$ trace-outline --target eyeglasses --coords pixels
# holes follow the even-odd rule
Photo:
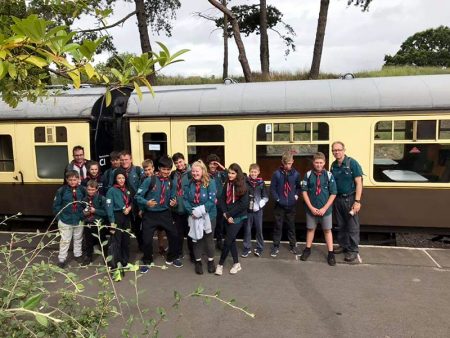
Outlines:
[[[344,151],[344,149],[332,149],[332,152],[340,152]]]

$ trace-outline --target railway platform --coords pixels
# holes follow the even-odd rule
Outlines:
[[[266,249],[262,257],[239,258],[243,269],[236,275],[229,274],[232,259],[228,259],[221,277],[210,274],[196,275],[192,264],[185,258],[183,268],[170,267],[164,270],[154,267],[138,278],[138,289],[143,292],[140,296],[140,307],[150,309],[150,316],[157,318],[154,309],[159,306],[166,308],[168,320],[160,325],[160,337],[275,337],[448,337],[450,330],[450,250],[369,246],[361,246],[361,264],[348,264],[343,261],[343,255],[337,255],[337,265],[331,268],[326,261],[326,246],[319,244],[313,246],[312,253],[307,262],[297,260],[288,250],[287,244],[282,244],[278,258],[270,257],[269,249],[270,243],[266,243]],[[214,300],[208,305],[198,298],[190,297],[182,301],[178,310],[172,309],[174,289],[186,296],[200,286],[204,289],[204,293],[213,294],[219,289],[224,300],[236,299],[235,305],[246,308],[256,316],[252,318],[240,311],[232,309]],[[115,285],[118,293],[126,300],[136,299],[135,290],[129,281],[134,279],[134,272],[127,272],[123,280]],[[107,337],[121,337],[120,332],[127,318],[118,318],[112,321],[107,332]],[[95,267],[80,268],[73,260],[68,269],[76,270],[81,277],[92,275]],[[155,255],[155,265],[164,265],[164,257]],[[132,305],[125,315],[138,315]],[[139,257],[138,252],[134,249],[131,256],[136,261]],[[92,286],[87,286],[87,292],[97,292]],[[299,250],[305,245],[300,242]]]

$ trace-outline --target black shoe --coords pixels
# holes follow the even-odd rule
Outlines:
[[[207,265],[208,273],[215,273],[216,267],[215,262],[214,264],[214,260],[210,261],[208,259],[208,261]]]
[[[194,255],[190,255],[190,262],[192,263],[196,263],[196,260]]]
[[[302,253],[300,257],[300,260],[305,261],[308,259],[311,253],[311,248],[305,248]]]
[[[82,264],[84,260],[83,256],[78,256],[80,257],[74,257],[75,261],[78,263]]]
[[[294,246],[290,246],[289,252],[295,255],[298,255],[298,251],[296,247]]]
[[[333,251],[332,251],[328,252],[328,254],[327,261],[330,266],[335,266],[336,264],[335,256]]]
[[[82,262],[81,263],[82,266],[86,266],[90,265],[92,261],[92,257],[88,256],[85,256]]]
[[[347,252],[345,255],[344,261],[349,263],[356,262],[358,257],[358,253],[354,252]]]
[[[279,247],[275,246],[273,246],[271,250],[271,257],[276,258],[279,252]]]
[[[203,269],[202,262],[200,261],[195,261],[195,272],[200,275],[203,274]]]
[[[57,263],[57,266],[62,269],[63,269],[65,268],[67,263],[65,262],[67,261],[62,261],[61,263],[61,261]]]

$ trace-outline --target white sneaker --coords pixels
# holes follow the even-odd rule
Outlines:
[[[217,265],[215,272],[215,274],[221,276],[223,273],[223,265]]]
[[[240,271],[242,270],[240,263],[235,263],[230,270],[230,274],[236,274]]]

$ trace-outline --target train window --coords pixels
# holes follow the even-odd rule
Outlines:
[[[225,156],[224,134],[225,134],[223,125],[192,125],[187,128],[187,159],[189,163],[191,163],[199,159],[206,161],[207,156],[210,154],[217,154],[221,159],[222,163],[225,163],[224,154]]]
[[[310,141],[311,135],[311,124],[309,123],[295,123],[293,124],[294,134],[294,141]]]
[[[290,132],[291,124],[287,123],[276,123],[274,124],[273,125],[273,129],[274,141],[278,142],[282,141],[286,141],[289,142],[291,138],[290,136]]]
[[[143,133],[143,140],[144,158],[152,160],[156,169],[158,168],[159,162],[160,157],[167,154],[167,134],[159,132],[160,133]]]
[[[45,143],[46,139],[45,134],[45,127],[36,127],[34,130],[34,134],[35,142],[37,143],[41,143],[41,142]]]
[[[67,146],[47,146],[35,146],[36,161],[37,167],[37,173],[39,178],[48,179],[63,179],[63,174],[68,161],[68,150]]]
[[[10,172],[14,171],[14,158],[13,154],[12,137],[9,135],[0,135],[0,172]]]
[[[392,140],[392,121],[381,121],[376,123],[375,128],[375,139],[378,140]]]
[[[259,124],[257,127],[257,141],[272,141],[272,124],[270,123],[266,124]]]
[[[289,123],[259,124],[257,127],[257,141],[267,142],[288,142],[292,143],[299,142],[324,141],[329,140],[329,127],[327,123],[319,122],[304,122],[300,123]]]
[[[65,127],[56,127],[56,142],[67,142],[67,131]]]
[[[66,127],[60,126],[55,127],[53,126],[47,126],[45,127],[36,127],[34,130],[34,138],[36,143],[46,143],[63,142],[67,142],[67,131]],[[56,138],[55,140],[55,136],[56,134]]]
[[[193,125],[188,127],[187,132],[187,142],[224,142],[224,130],[223,126],[219,125]]]
[[[439,139],[450,139],[450,120],[440,120],[439,123]]]

